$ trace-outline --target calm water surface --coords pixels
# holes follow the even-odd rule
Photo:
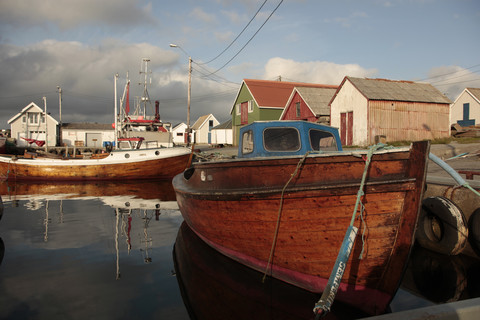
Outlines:
[[[212,250],[197,238],[183,223],[170,182],[154,181],[150,182],[59,184],[52,183],[0,184],[0,190],[4,206],[0,221],[0,319],[278,319],[311,319],[313,307],[319,296],[271,279],[262,284],[261,274],[235,263]],[[416,270],[410,268],[405,277],[404,288],[399,291],[391,306],[393,312],[461,299],[480,296],[479,281],[472,273],[480,274],[478,263],[467,259],[453,262],[437,256],[427,258],[425,253],[420,250],[411,257]],[[328,317],[336,319],[353,319],[365,316],[357,311],[335,303],[334,312]],[[477,287],[470,284],[477,281]]]

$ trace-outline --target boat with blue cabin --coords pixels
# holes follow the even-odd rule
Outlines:
[[[328,312],[334,298],[340,300],[371,314],[381,314],[385,311],[399,287],[414,240],[415,228],[422,200],[430,145],[428,141],[414,142],[408,147],[390,149],[378,144],[366,150],[343,150],[337,128],[304,121],[260,121],[241,127],[239,137],[238,154],[237,158],[194,163],[182,173],[174,177],[173,182],[179,208],[188,226],[204,241],[219,252],[265,274],[310,291],[324,294],[315,309],[317,315]]]

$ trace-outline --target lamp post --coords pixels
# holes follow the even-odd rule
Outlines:
[[[189,61],[188,74],[188,81],[187,102],[187,145],[191,144],[190,143],[190,112],[191,92],[191,84],[192,64],[192,60],[185,50],[179,46],[175,44],[170,44],[170,47],[174,48],[178,48],[188,56]]]

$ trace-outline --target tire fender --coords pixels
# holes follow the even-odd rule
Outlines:
[[[439,253],[447,255],[456,255],[462,252],[466,245],[468,240],[468,229],[466,219],[460,208],[450,200],[444,197],[430,197],[423,200],[416,232],[416,239],[419,245],[426,249]]]

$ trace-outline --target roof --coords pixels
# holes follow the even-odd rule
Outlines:
[[[221,129],[232,129],[232,119],[230,119],[225,122],[218,125],[212,128],[212,130]]]
[[[62,129],[67,129],[92,130],[113,130],[112,124],[90,123],[63,123],[62,125]]]
[[[27,111],[31,109],[35,109],[37,113],[43,113],[44,111],[37,105],[33,102],[32,102],[29,104],[21,110],[22,111],[18,113],[10,119],[9,119],[7,123],[10,124],[27,112]],[[58,122],[49,114],[47,114],[47,118],[48,118],[53,121],[57,126],[58,124]]]
[[[198,118],[196,122],[195,122],[191,128],[194,130],[199,130],[210,117],[213,117],[215,120],[215,116],[214,118],[213,114],[207,114],[209,115],[204,115]]]
[[[304,87],[295,87],[295,89],[299,94],[303,100],[305,102],[315,115],[323,115],[330,114],[330,110],[329,103],[336,91],[338,87],[330,88]]]
[[[410,81],[399,81],[384,79],[372,79],[362,78],[346,77],[342,83],[343,84],[347,78],[367,99],[372,100],[405,101],[414,102],[437,103],[441,103],[450,104],[452,101],[429,83],[422,83]]]
[[[470,92],[472,96],[475,96],[473,97],[477,99],[476,100],[480,101],[480,88],[466,88],[466,90]]]
[[[331,85],[296,82],[274,81],[266,80],[244,79],[243,81],[247,87],[259,108],[284,108],[294,87],[306,87],[329,88],[337,88],[337,86]]]

